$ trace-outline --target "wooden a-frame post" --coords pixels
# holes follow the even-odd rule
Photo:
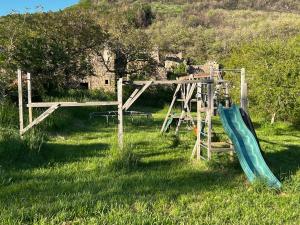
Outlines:
[[[202,101],[201,97],[202,87],[202,83],[198,83],[197,86],[197,97],[196,95],[197,101],[197,133],[196,150],[196,156],[197,160],[200,160],[201,156],[201,132],[202,128],[201,124],[202,120],[201,115],[201,105],[202,107],[201,101]]]
[[[29,123],[32,123],[33,120],[32,109],[31,105],[32,101],[32,95],[31,80],[31,74],[29,73],[27,73],[27,83],[28,99],[28,106],[29,104],[28,109]]]
[[[117,90],[118,108],[118,144],[120,149],[122,150],[124,146],[122,145],[124,144],[123,141],[124,137],[123,132],[123,97],[122,99],[123,91],[123,80],[124,79],[120,78],[117,83]]]
[[[240,99],[241,103],[241,108],[246,112],[248,112],[248,99],[247,86],[246,77],[245,68],[242,68],[241,71],[241,101]]]
[[[19,119],[20,133],[21,138],[23,135],[24,124],[23,111],[23,101],[22,84],[22,72],[19,68],[17,72],[18,82],[18,96],[19,112]]]
[[[177,94],[179,91],[181,87],[181,84],[177,84],[177,86],[173,95],[173,97],[167,113],[164,120],[163,124],[161,128],[161,133],[163,133],[165,129],[165,127],[167,123],[168,119],[170,115],[175,102],[177,98]]]

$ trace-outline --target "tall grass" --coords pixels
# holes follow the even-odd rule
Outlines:
[[[40,128],[35,128],[28,132],[21,138],[19,133],[19,129],[18,120],[19,122],[18,113],[18,109],[14,103],[8,101],[4,101],[0,103],[0,160],[0,165],[5,166],[12,166],[16,165],[20,162],[26,163],[26,162],[35,160],[41,151],[44,143],[47,138],[46,133]]]
[[[45,157],[48,155],[43,152],[47,150],[43,147],[50,134],[70,131],[70,124],[74,122],[74,118],[81,118],[83,115],[83,111],[79,109],[58,109],[55,113],[38,125],[29,131],[21,138],[19,134],[19,117],[17,104],[7,100],[2,100],[0,103],[0,165],[10,166],[14,164],[30,163],[31,164],[40,161],[41,157]],[[67,90],[67,91],[55,94],[55,96],[48,96],[43,98],[43,101],[73,101],[84,102],[88,101],[111,100],[114,98],[114,94],[105,92],[101,90],[97,91],[75,90]],[[43,109],[34,109],[34,117],[36,117],[44,111]],[[24,123],[28,125],[27,116],[27,110],[24,110]],[[95,108],[87,108],[87,110],[95,110]]]

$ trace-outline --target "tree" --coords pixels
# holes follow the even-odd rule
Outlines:
[[[291,120],[299,118],[300,78],[300,36],[298,35],[297,37],[289,39],[288,41],[278,40],[271,41],[261,40],[246,44],[236,48],[228,61],[226,65],[240,68],[241,67],[245,67],[247,71],[250,97],[250,105],[258,111],[265,112],[267,116],[271,121],[272,124],[276,118],[284,120]]]
[[[106,48],[107,47],[116,54],[116,67],[112,70],[105,62],[103,55],[99,51],[98,54],[109,72],[115,72],[119,78],[129,74],[133,76],[147,76],[155,72],[157,66],[155,61],[152,57],[152,52],[154,48],[150,39],[150,36],[142,29],[138,29],[126,19],[127,15],[126,10],[125,12],[113,11],[110,16],[110,23],[108,27],[104,20],[99,22],[106,26],[109,34],[109,38],[106,44]]]
[[[63,11],[56,13],[39,13],[27,15],[22,24],[18,22],[16,28],[18,35],[12,47],[9,46],[9,38],[1,38],[2,45],[7,50],[2,53],[2,68],[9,72],[14,76],[17,68],[21,68],[34,74],[35,87],[40,91],[47,92],[64,89],[75,79],[81,79],[88,75],[94,74],[90,62],[90,58],[93,53],[101,51],[103,48],[108,36],[96,22],[91,15],[86,12],[79,10],[74,10],[70,11]],[[21,15],[15,15],[7,18],[0,22],[0,29],[3,30],[7,21],[15,21],[20,21]]]

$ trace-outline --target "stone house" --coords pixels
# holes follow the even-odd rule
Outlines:
[[[108,49],[103,49],[103,60],[98,56],[94,56],[92,60],[92,65],[94,69],[94,75],[88,77],[81,81],[80,86],[87,89],[93,90],[97,89],[101,89],[108,92],[116,92],[117,75],[115,71],[117,71],[116,58],[116,54]],[[188,65],[187,64],[187,60],[183,59],[183,54],[180,52],[176,54],[167,54],[162,57],[161,58],[158,49],[155,49],[151,54],[152,58],[157,62],[157,66],[156,73],[153,78],[161,80],[167,79],[167,74],[177,67],[182,63],[186,65],[189,73],[199,73],[201,72],[206,73],[210,73],[210,68],[212,65],[214,69],[219,69],[219,64],[214,61],[210,61],[203,65]],[[141,63],[140,61],[136,63]]]
[[[115,92],[116,90],[116,80],[117,80],[115,72],[115,61],[116,57],[114,53],[108,49],[104,49],[103,52],[103,57],[104,63],[101,59],[100,56],[93,56],[92,59],[92,65],[94,70],[94,74],[93,76],[89,76],[83,80],[81,81],[80,86],[84,88],[92,90],[101,89],[108,92]]]
[[[204,73],[208,74],[210,73],[210,69],[211,67],[216,70],[219,70],[220,69],[220,65],[215,61],[209,61],[204,64],[202,65],[189,65],[187,69],[187,71],[189,74],[198,73]]]

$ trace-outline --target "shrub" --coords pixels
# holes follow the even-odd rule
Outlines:
[[[300,109],[299,102],[300,94],[299,90],[300,86],[300,67],[299,58],[300,46],[299,44],[300,36],[295,38],[291,38],[287,41],[281,40],[268,41],[264,40],[258,40],[240,46],[234,50],[229,60],[226,64],[232,67],[245,67],[248,75],[248,81],[250,100],[250,105],[258,111],[263,113],[267,119],[271,120],[272,124],[277,119],[291,121],[296,120],[299,116]],[[239,79],[232,79],[235,86],[239,87]]]

